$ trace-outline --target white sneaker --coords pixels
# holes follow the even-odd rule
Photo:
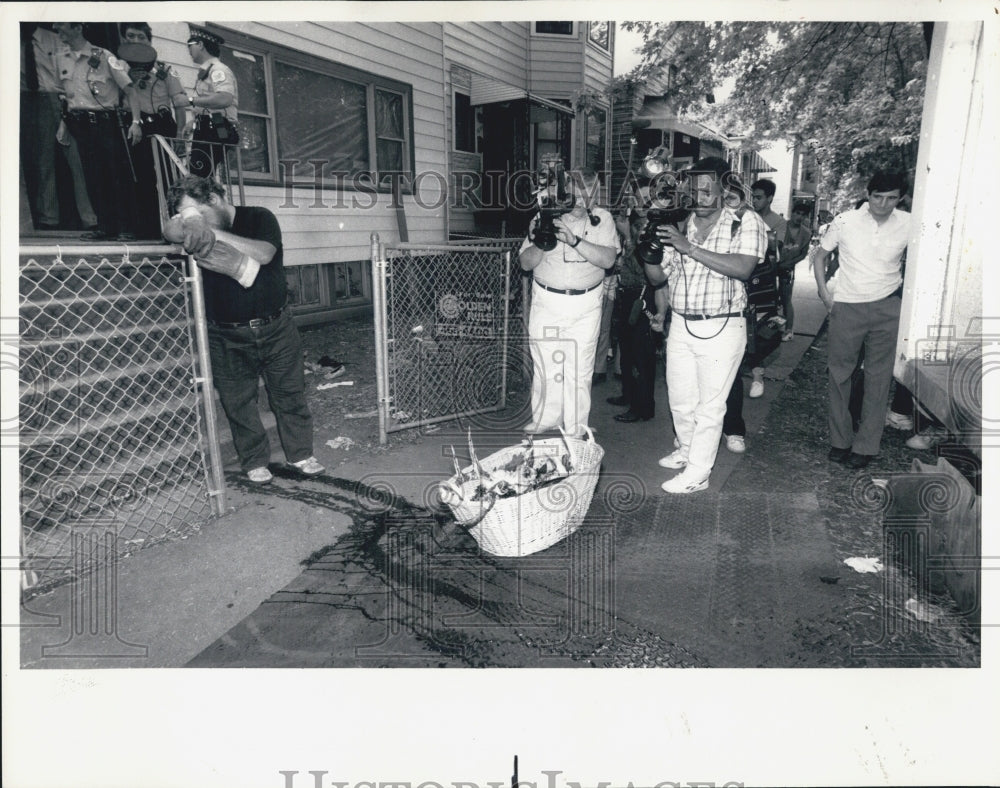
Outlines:
[[[303,460],[292,463],[288,463],[288,465],[306,476],[313,476],[323,473],[325,469],[317,460],[313,455]]]
[[[267,467],[259,467],[248,470],[246,475],[249,481],[255,484],[265,484],[270,482],[273,478],[273,476]]]
[[[912,436],[905,442],[906,446],[912,449],[925,450],[931,449],[946,436],[947,433],[941,429],[932,427],[922,433],[919,433]]]
[[[783,333],[781,341],[786,342],[792,341],[794,337],[794,332],[790,330]]]
[[[664,482],[661,487],[665,492],[675,494],[686,494],[706,490],[709,485],[709,477],[700,478],[692,475],[684,471],[671,479]]]
[[[749,398],[759,398],[763,396],[764,390],[764,383],[761,381],[754,380],[751,385],[749,392]]]
[[[658,463],[660,467],[671,469],[680,469],[685,467],[688,461],[687,454],[679,448],[670,454],[660,459]]]
[[[885,425],[901,430],[908,431],[912,430],[914,426],[912,418],[908,416],[889,410],[886,415]]]
[[[745,453],[746,449],[744,436],[738,435],[725,435],[726,447],[730,452],[740,454]]]

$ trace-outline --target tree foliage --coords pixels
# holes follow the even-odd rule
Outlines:
[[[644,60],[628,77],[640,81],[663,73],[667,65],[675,66],[675,76],[665,94],[677,109],[722,129],[727,135],[744,135],[758,144],[775,139],[803,143],[814,151],[819,166],[818,181],[821,192],[840,204],[858,195],[872,170],[883,167],[913,171],[925,84],[927,46],[920,23],[805,22],[671,23],[631,22],[622,25],[642,33]],[[733,90],[722,104],[706,104],[706,96],[731,83]]]

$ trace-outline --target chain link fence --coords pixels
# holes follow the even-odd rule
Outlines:
[[[170,536],[187,533],[225,506],[214,428],[209,369],[203,339],[198,274],[186,277],[187,256],[165,252],[162,246],[123,250],[114,255],[94,248],[22,248],[19,276],[19,434],[21,545],[24,587],[43,588],[90,569],[99,556],[75,555],[81,532],[111,534],[117,555],[129,553]]]
[[[372,248],[380,439],[385,444],[389,432],[505,409],[507,403],[511,316],[520,312],[520,275],[513,287],[512,256],[513,239],[437,245],[401,244],[387,249],[373,235]]]

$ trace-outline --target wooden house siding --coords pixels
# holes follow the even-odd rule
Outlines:
[[[443,27],[441,23],[387,24],[288,22],[259,23],[226,21],[218,26],[329,61],[402,82],[412,87],[412,99],[414,172],[433,171],[448,175],[446,108],[441,90],[446,80],[443,68]],[[320,197],[325,207],[313,207],[317,196],[311,187],[296,187],[293,191],[295,208],[288,206],[285,187],[278,185],[246,184],[246,202],[267,207],[277,215],[283,231],[286,265],[292,266],[368,259],[370,252],[369,235],[375,231],[389,244],[398,239],[396,216],[389,194],[373,195],[325,190]],[[411,195],[402,196],[410,241],[439,243],[445,239],[445,211],[437,180],[424,177],[419,202]],[[162,58],[175,64],[184,88],[192,92],[197,69],[190,61],[186,49],[187,23],[153,23],[154,42]],[[378,204],[370,208],[353,207],[355,198],[360,205],[376,199]],[[344,202],[347,207],[333,207]]]

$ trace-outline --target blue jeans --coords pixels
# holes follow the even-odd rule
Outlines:
[[[268,465],[270,458],[270,444],[258,410],[258,380],[263,377],[271,409],[275,415],[278,434],[286,459],[290,462],[296,462],[312,456],[313,426],[305,396],[304,362],[301,338],[286,308],[277,320],[258,328],[221,328],[208,323],[208,337],[214,384],[227,417],[241,466],[244,471]]]

